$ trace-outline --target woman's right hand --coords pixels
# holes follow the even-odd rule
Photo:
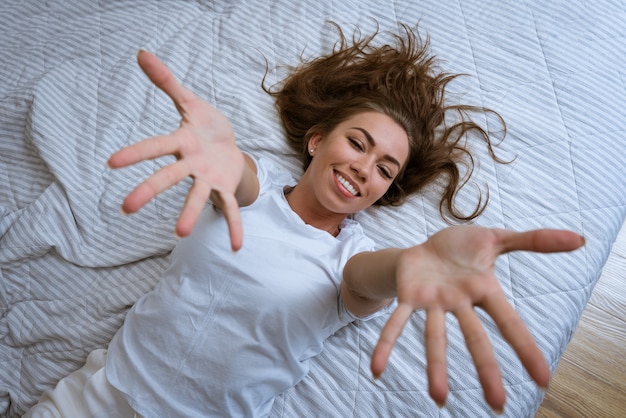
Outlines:
[[[426,310],[425,332],[426,366],[430,395],[439,405],[443,405],[448,394],[446,313],[452,313],[456,318],[475,366],[487,403],[497,412],[503,411],[506,394],[495,353],[483,324],[475,308],[480,308],[491,317],[504,337],[515,351],[531,377],[543,388],[547,388],[550,377],[550,370],[543,354],[522,318],[512,306],[495,274],[495,261],[500,255],[514,251],[530,251],[544,253],[572,251],[585,244],[584,238],[572,231],[544,229],[521,232],[472,226],[458,226],[447,228],[433,235],[423,244],[405,249],[401,257],[397,258],[396,282],[398,306],[381,332],[381,336],[372,356],[372,370],[375,376],[380,375],[386,366],[392,349],[415,310]]]
[[[176,225],[176,234],[182,237],[189,235],[209,197],[222,209],[228,224],[231,244],[234,251],[238,250],[242,243],[242,233],[240,213],[236,193],[243,178],[246,164],[244,156],[236,144],[232,128],[226,117],[215,108],[198,97],[179,83],[169,69],[154,55],[145,51],[140,51],[137,56],[138,64],[151,81],[171,98],[182,118],[179,128],[167,135],[155,136],[119,150],[110,157],[108,163],[111,168],[122,168],[142,161],[173,154],[178,160],[162,168],[140,184],[127,196],[122,205],[122,211],[126,213],[136,212],[160,193],[180,182],[190,175],[193,179],[193,185],[190,189]]]

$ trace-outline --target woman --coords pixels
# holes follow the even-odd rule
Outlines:
[[[450,76],[432,74],[432,60],[407,28],[407,41],[398,37],[398,47],[370,47],[371,37],[348,46],[344,39],[333,53],[298,68],[274,94],[290,143],[303,151],[304,173],[297,182],[272,164],[244,154],[237,146],[229,121],[218,111],[183,87],[154,55],[140,51],[137,62],[150,79],[171,98],[183,118],[180,127],[171,134],[147,139],[115,153],[108,162],[113,169],[165,155],[174,155],[178,160],[146,179],[124,201],[123,212],[134,213],[155,196],[190,175],[194,180],[175,230],[183,238],[172,253],[170,266],[155,288],[136,303],[107,349],[91,353],[85,367],[60,382],[56,389],[45,394],[30,416],[49,410],[61,415],[224,416],[267,416],[275,396],[302,380],[308,370],[308,360],[322,350],[324,340],[356,317],[365,320],[386,311],[394,297],[399,303],[383,329],[370,366],[375,379],[383,372],[393,346],[414,310],[426,309],[426,347],[430,395],[438,405],[444,405],[447,393],[445,312],[452,312],[458,319],[489,404],[497,412],[504,407],[505,395],[494,353],[473,306],[479,306],[490,314],[534,380],[546,388],[550,372],[530,333],[507,300],[493,272],[496,256],[515,249],[545,252],[576,250],[585,240],[568,231],[542,230],[521,233],[468,226],[447,228],[416,247],[377,249],[350,215],[373,205],[396,204],[434,179],[444,177],[447,182],[441,204],[455,217],[472,219],[482,208],[467,216],[457,213],[452,202],[461,182],[456,164],[472,155],[460,144],[468,130],[477,130],[492,150],[488,134],[465,118],[449,127],[445,125],[446,112],[474,110],[465,106],[446,106],[442,95]]]

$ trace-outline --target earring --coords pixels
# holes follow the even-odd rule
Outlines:
[[[316,149],[312,148],[310,150],[310,154],[313,154],[315,150]]]

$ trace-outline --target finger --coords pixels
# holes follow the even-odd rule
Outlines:
[[[181,161],[178,161],[159,170],[138,186],[127,196],[122,205],[122,210],[126,213],[133,213],[137,211],[160,193],[180,182],[190,174],[187,164]]]
[[[506,230],[495,230],[499,240],[500,246],[500,253],[503,254],[512,251],[530,251],[546,253],[575,250],[585,244],[585,238],[572,231],[548,229],[540,229],[526,232],[517,232]]]
[[[191,234],[192,231],[208,201],[211,190],[210,186],[205,182],[194,179],[194,182],[189,191],[177,222],[175,232],[180,237],[185,237]]]
[[[492,346],[481,322],[473,307],[468,305],[466,308],[455,313],[457,317],[469,351],[472,357],[487,403],[497,412],[502,412],[506,397],[499,369]]]
[[[153,83],[170,97],[178,107],[187,101],[195,99],[196,96],[178,82],[172,73],[163,62],[159,60],[156,56],[149,52],[142,50],[138,52],[137,59],[139,65],[144,72]]]
[[[152,137],[126,147],[112,154],[108,161],[109,168],[120,168],[129,166],[145,160],[149,160],[176,153],[179,149],[179,144],[175,137],[170,135]]]
[[[383,328],[378,342],[374,350],[372,357],[371,368],[374,378],[377,379],[381,375],[385,368],[391,353],[392,349],[400,335],[403,329],[413,312],[413,308],[408,304],[400,303],[392,314]]]
[[[234,195],[227,193],[219,193],[222,205],[222,209],[228,225],[232,251],[235,252],[241,248],[243,239],[243,234],[241,216],[239,205]]]
[[[446,360],[447,339],[445,317],[445,312],[440,309],[429,309],[427,313],[425,327],[425,344],[427,364],[427,371],[429,386],[429,393],[432,399],[441,407],[445,404],[448,392],[447,359]]]
[[[540,387],[546,389],[549,383],[550,377],[550,371],[546,361],[542,353],[524,322],[511,305],[503,294],[487,298],[480,306],[492,317],[506,341],[512,346],[529,374]]]

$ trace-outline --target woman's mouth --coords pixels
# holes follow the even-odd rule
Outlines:
[[[340,185],[352,196],[355,197],[360,195],[359,191],[345,178],[340,174],[337,172],[335,172],[335,177]]]

